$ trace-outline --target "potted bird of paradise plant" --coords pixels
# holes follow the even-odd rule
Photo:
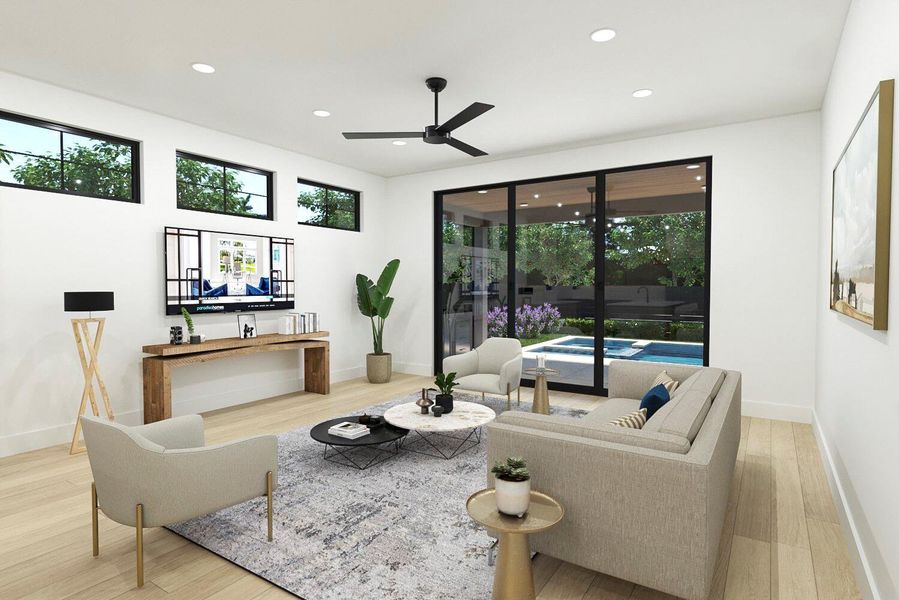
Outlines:
[[[362,314],[370,319],[373,341],[373,352],[368,354],[366,358],[366,368],[368,380],[372,383],[386,383],[390,381],[392,370],[392,355],[384,351],[383,342],[383,334],[384,324],[390,313],[394,299],[388,295],[400,264],[399,259],[392,259],[384,268],[376,283],[362,273],[356,275],[357,300],[358,308]]]

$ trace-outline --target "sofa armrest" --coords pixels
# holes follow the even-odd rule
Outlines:
[[[507,389],[510,391],[517,389],[520,385],[523,359],[521,353],[502,365],[499,375],[500,379],[500,387],[503,391]]]
[[[473,350],[468,352],[443,358],[442,369],[444,374],[455,372],[458,378],[478,373],[478,356],[476,351]]]
[[[684,585],[675,589],[685,597],[700,597],[708,588],[711,570],[707,568],[709,555],[707,501],[709,483],[707,466],[695,463],[690,456],[652,450],[503,423],[495,423],[489,428],[487,464],[492,464],[509,456],[522,456],[528,463],[533,488],[557,499],[566,510],[565,518],[553,530],[532,537],[532,550],[657,589],[671,589],[670,580],[675,578]],[[494,482],[488,473],[489,486]]]
[[[199,415],[187,415],[163,420],[145,425],[133,427],[131,431],[167,449],[197,448],[205,446],[203,418]]]

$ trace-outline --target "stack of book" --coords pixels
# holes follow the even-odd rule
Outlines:
[[[367,426],[362,424],[351,422],[341,422],[329,428],[328,434],[348,439],[357,439],[369,434],[369,430]]]
[[[293,312],[289,312],[287,316],[279,318],[279,333],[286,334],[315,333],[319,331],[319,318],[318,313],[311,312],[305,313]]]

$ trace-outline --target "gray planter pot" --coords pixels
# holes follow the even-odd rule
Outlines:
[[[367,377],[370,383],[386,383],[390,381],[392,373],[392,354],[386,353],[381,355],[369,353],[366,358]]]

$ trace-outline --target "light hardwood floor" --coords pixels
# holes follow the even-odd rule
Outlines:
[[[91,556],[90,525],[90,471],[86,455],[70,457],[63,445],[0,459],[0,598],[56,599],[85,598],[96,600],[132,598],[198,600],[293,598],[290,594],[164,529],[150,529],[145,534],[146,585],[136,589],[133,531],[100,515],[101,554],[97,559]],[[846,545],[829,491],[813,433],[810,426],[744,417],[741,441],[711,599],[859,599]],[[397,374],[389,384],[374,386],[359,379],[334,385],[331,395],[295,394],[204,414],[209,444],[261,433],[277,433],[337,416],[414,391],[430,383],[427,378]],[[535,558],[535,578],[539,600],[659,600],[673,597],[544,556]],[[589,410],[604,399],[551,391],[551,402]],[[530,401],[531,389],[522,389],[522,399]]]

